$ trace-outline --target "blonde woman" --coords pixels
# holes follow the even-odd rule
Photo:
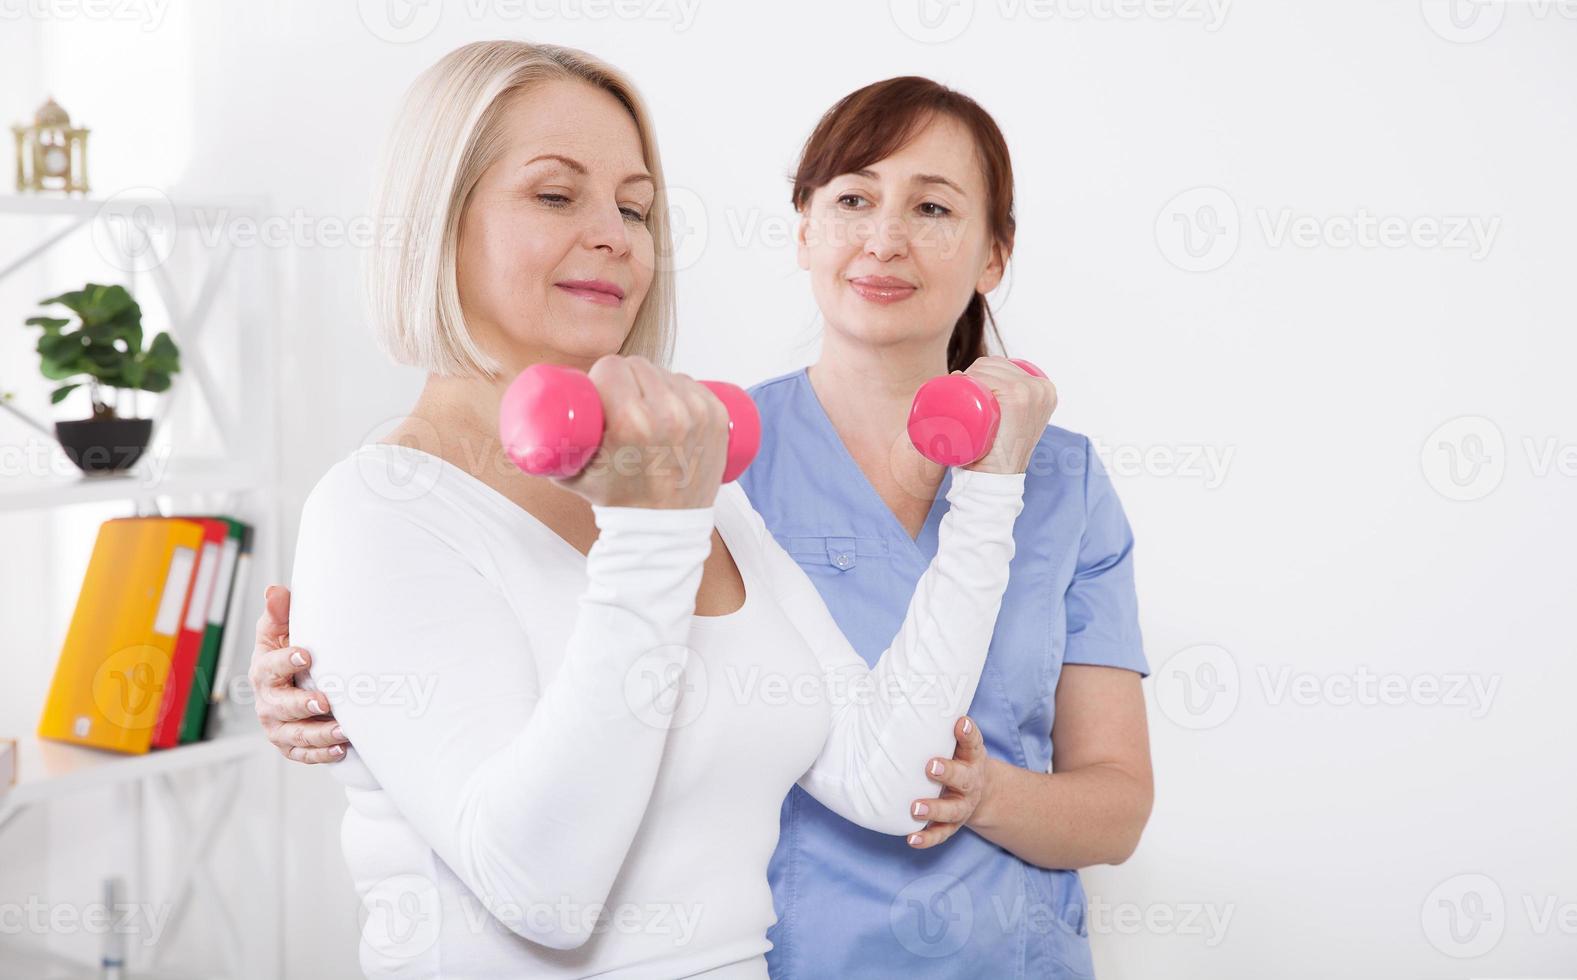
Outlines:
[[[767,876],[784,796],[796,783],[849,821],[900,838],[924,826],[912,804],[935,793],[924,766],[953,750],[955,722],[974,693],[1008,576],[1028,459],[1055,405],[1054,387],[995,357],[968,368],[1004,405],[1002,431],[984,460],[953,473],[937,556],[916,586],[908,612],[873,668],[849,645],[806,574],[778,545],[737,485],[720,486],[727,423],[719,402],[694,380],[662,369],[673,338],[662,173],[650,125],[634,88],[613,69],[576,50],[491,41],[455,50],[417,79],[392,136],[377,210],[409,222],[405,247],[376,253],[371,279],[373,319],[389,355],[430,373],[409,419],[383,442],[360,448],[325,474],[305,503],[297,546],[291,617],[309,705],[328,698],[351,749],[334,771],[347,790],[344,853],[366,910],[360,960],[369,977],[765,976],[766,931],[775,918]],[[576,479],[528,478],[508,463],[494,431],[502,391],[520,369],[543,361],[588,369],[608,415],[602,455]],[[421,684],[431,701],[356,695]],[[253,664],[259,681],[278,664]]]

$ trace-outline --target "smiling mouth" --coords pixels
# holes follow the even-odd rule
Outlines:
[[[862,298],[868,301],[880,303],[895,303],[908,298],[916,292],[918,287],[905,280],[889,276],[865,276],[853,278],[848,280],[851,289]]]
[[[616,306],[623,302],[624,292],[615,284],[600,280],[572,280],[555,283],[556,287],[567,292],[576,297],[599,305]]]

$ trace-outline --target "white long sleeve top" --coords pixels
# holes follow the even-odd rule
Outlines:
[[[784,796],[795,781],[831,809],[864,827],[902,836],[923,826],[908,812],[912,800],[937,795],[923,765],[953,752],[953,725],[973,698],[1008,577],[1024,476],[955,471],[934,561],[921,579],[902,626],[873,670],[850,647],[807,576],[774,540],[740,488],[725,484],[709,509],[593,508],[600,535],[585,557],[535,517],[471,474],[421,451],[375,443],[360,448],[322,477],[303,509],[292,579],[292,643],[312,651],[313,667],[301,684],[324,690],[353,748],[331,770],[347,791],[342,846],[362,906],[361,966],[368,977],[765,977],[766,931],[775,916],[767,876]],[[740,571],[747,595],[741,609],[723,616],[694,616],[694,601],[715,525]]]

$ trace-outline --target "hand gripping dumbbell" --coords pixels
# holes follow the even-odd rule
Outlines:
[[[930,379],[919,388],[913,401],[907,427],[910,438],[916,449],[927,459],[945,466],[966,466],[984,457],[994,442],[1001,419],[1000,406],[989,388],[968,375],[950,374]],[[1012,358],[1012,362],[1028,373],[1041,378],[1047,377],[1039,368],[1025,360]]]
[[[600,445],[605,431],[601,397],[588,375],[576,369],[541,362],[522,371],[506,390],[500,405],[499,432],[506,454],[524,472],[537,476],[570,477],[583,470]],[[760,418],[754,402],[744,390],[727,382],[702,381],[723,403],[729,417],[728,442],[723,482],[734,481],[749,465],[758,451],[760,440]]]

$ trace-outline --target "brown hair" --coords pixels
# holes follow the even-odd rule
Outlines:
[[[1006,255],[1011,252],[1015,231],[1012,166],[1005,140],[993,118],[973,99],[924,77],[900,76],[873,83],[843,97],[823,115],[804,147],[793,180],[791,203],[802,214],[814,191],[840,175],[859,171],[901,149],[929,120],[944,115],[958,120],[972,134],[986,185],[989,232]],[[986,331],[988,324],[1000,350],[1001,338],[985,296],[976,291],[955,325],[947,350],[948,371],[964,369],[988,351]]]

